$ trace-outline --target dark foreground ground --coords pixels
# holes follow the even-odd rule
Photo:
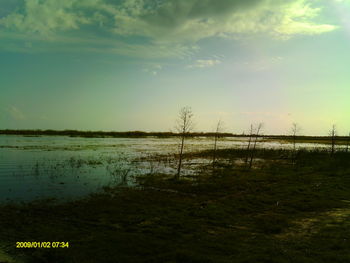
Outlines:
[[[316,262],[350,262],[350,154],[338,153],[331,157],[327,152],[300,152],[295,162],[291,161],[291,153],[284,151],[258,151],[254,168],[249,170],[233,161],[245,156],[244,151],[226,150],[217,153],[219,163],[214,167],[204,167],[197,177],[178,181],[159,175],[151,175],[142,179],[142,187],[138,189],[106,189],[105,193],[95,195],[83,200],[62,204],[58,204],[53,201],[44,201],[22,205],[8,205],[0,207],[0,262],[123,262],[177,262],[182,263],[223,262]],[[15,249],[16,241],[69,241],[69,248]],[[198,154],[202,157],[211,157],[211,151]]]

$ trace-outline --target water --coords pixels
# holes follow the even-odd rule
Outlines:
[[[154,171],[175,174],[176,163],[148,162],[149,156],[160,154],[167,154],[172,155],[178,151],[178,138],[88,138],[57,136],[40,136],[36,137],[0,135],[0,202],[13,201],[28,201],[41,198],[55,198],[59,200],[67,200],[81,197],[93,192],[99,191],[105,186],[120,184],[133,185],[132,177]],[[190,152],[213,148],[213,138],[191,138],[186,141],[185,151]],[[248,138],[221,138],[218,143],[218,148],[245,147]],[[293,145],[275,141],[259,143],[258,147],[275,148],[289,148]],[[326,147],[326,145],[314,144],[298,144],[298,147]],[[184,169],[184,173],[192,173],[195,166],[190,166]],[[193,164],[200,164],[204,160],[194,160]],[[125,181],[126,176],[129,180]]]

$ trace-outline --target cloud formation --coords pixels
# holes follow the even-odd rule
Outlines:
[[[107,51],[128,55],[140,55],[137,49],[143,47],[146,51],[155,47],[163,52],[153,52],[153,56],[163,57],[170,56],[185,56],[187,52],[191,53],[199,40],[215,37],[237,38],[253,34],[266,34],[279,39],[288,39],[296,35],[312,35],[326,33],[336,29],[335,25],[313,21],[321,14],[321,8],[313,5],[314,1],[308,0],[179,0],[123,0],[119,1],[99,0],[24,0],[23,5],[0,17],[0,34],[13,39],[20,36],[25,39],[34,38],[34,41],[62,42],[72,48],[76,39],[85,44],[86,49],[95,50],[106,48],[104,42],[108,42]],[[176,48],[177,52],[168,52]]]
[[[319,24],[312,21],[312,19],[318,16],[322,9],[311,6],[310,1],[304,0],[285,1],[279,0],[248,0],[244,1],[232,0],[192,0],[164,1],[152,8],[147,8],[147,0],[140,1],[128,0],[116,11],[115,16],[116,25],[114,29],[114,33],[125,35],[141,35],[149,37],[154,40],[159,42],[174,41],[197,41],[204,38],[219,36],[232,37],[238,34],[244,34],[265,33],[280,38],[288,38],[297,34],[307,34],[311,35],[333,31],[336,27],[328,24]]]
[[[143,71],[147,73],[149,73],[155,76],[157,75],[160,70],[162,70],[163,66],[159,64],[153,64],[149,65],[150,66],[144,68]]]
[[[193,64],[186,67],[188,68],[204,68],[211,67],[216,65],[221,64],[221,61],[217,59],[209,59],[205,60],[195,60],[197,61]]]

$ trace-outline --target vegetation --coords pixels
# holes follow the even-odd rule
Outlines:
[[[215,171],[216,155],[216,151],[218,147],[217,144],[221,131],[223,128],[223,124],[221,120],[219,120],[216,125],[214,140],[213,157],[213,162],[212,160],[213,167],[213,171]]]
[[[185,140],[186,136],[193,128],[193,115],[192,111],[190,107],[184,107],[180,110],[179,114],[176,127],[175,127],[178,132],[180,136],[181,141],[180,144],[180,148],[178,166],[177,170],[176,179],[179,179],[181,174],[182,161],[184,148]]]
[[[336,138],[337,134],[336,127],[337,126],[333,125],[331,130],[329,134],[331,139],[331,155],[333,156],[335,152]]]
[[[350,155],[345,151],[336,151],[331,159],[329,150],[298,151],[294,166],[291,162],[294,153],[288,150],[256,149],[255,158],[261,159],[250,169],[246,169],[244,159],[247,153],[247,149],[215,149],[217,161],[215,173],[211,172],[211,162],[201,168],[195,178],[176,180],[169,176],[158,174],[152,174],[139,178],[139,187],[130,189],[122,188],[106,188],[104,192],[85,199],[67,203],[59,203],[48,200],[19,205],[15,204],[3,205],[0,209],[0,251],[6,252],[8,263],[11,259],[23,262],[158,262],[213,262],[217,263],[236,262],[350,262],[349,224],[350,214]],[[15,249],[15,241],[69,241],[70,249]],[[194,158],[198,157],[212,159],[213,149],[199,153],[185,154],[183,158]]]
[[[250,157],[249,168],[252,168],[253,160],[254,160],[254,156],[257,144],[258,138],[260,134],[261,130],[263,126],[263,124],[261,123],[257,126],[256,131],[255,138],[254,142],[253,147],[250,152]]]
[[[0,130],[0,135],[12,135],[35,136],[60,136],[83,137],[93,138],[94,137],[114,137],[118,138],[129,137],[133,138],[142,137],[158,137],[162,138],[171,137],[175,137],[179,136],[179,133],[171,132],[149,132],[137,131],[119,132],[109,131],[111,132],[103,131],[88,131],[66,130],[11,130],[8,129],[4,130]],[[302,136],[280,135],[258,135],[259,138],[263,138],[265,140],[270,140],[274,141],[278,140],[286,142],[292,142],[295,140],[300,143],[320,143],[331,144],[332,140],[330,136]],[[213,137],[217,136],[217,132],[188,132],[185,137]],[[241,134],[223,133],[219,132],[219,137],[226,137],[230,138],[241,137],[250,137],[250,134]],[[336,143],[341,144],[346,144],[350,138],[350,134],[349,136],[336,136]],[[257,134],[252,134],[253,137]]]

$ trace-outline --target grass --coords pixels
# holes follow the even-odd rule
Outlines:
[[[247,153],[243,150],[221,150],[217,152],[218,161],[214,173],[210,169],[211,165],[204,167],[196,178],[189,180],[184,179],[177,181],[167,175],[150,175],[139,178],[139,188],[106,188],[104,193],[93,195],[85,199],[67,203],[56,203],[52,201],[42,201],[25,204],[7,204],[0,207],[0,247],[7,255],[7,263],[10,257],[20,262],[162,262],[197,263],[208,262],[218,263],[245,262],[294,262],[350,262],[350,154],[339,152],[332,157],[325,151],[300,151],[293,166],[290,161],[291,152],[279,150],[257,150],[257,157],[265,160],[249,170],[242,166],[229,164],[226,160],[243,158]],[[70,249],[15,249],[15,241],[69,241]],[[212,152],[206,151],[186,156],[191,159],[197,156],[210,158]]]

